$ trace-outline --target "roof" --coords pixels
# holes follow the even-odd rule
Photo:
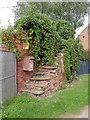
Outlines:
[[[79,36],[87,29],[88,29],[89,26],[90,28],[90,24],[87,26],[86,26],[78,36]]]

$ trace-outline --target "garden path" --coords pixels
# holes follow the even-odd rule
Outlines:
[[[61,116],[60,118],[90,118],[90,116],[88,116],[88,111],[90,108],[90,106],[86,106],[79,112],[81,113],[75,114],[70,114]]]

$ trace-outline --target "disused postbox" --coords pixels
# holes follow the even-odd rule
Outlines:
[[[34,57],[30,56],[26,56],[23,61],[23,70],[28,71],[33,71],[34,61]]]

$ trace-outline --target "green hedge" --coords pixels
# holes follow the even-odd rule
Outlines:
[[[53,64],[54,62],[54,58],[60,50],[61,51],[62,51],[64,55],[64,62],[65,72],[68,80],[73,79],[74,73],[74,72],[76,69],[80,60],[82,59],[83,55],[83,50],[82,45],[77,41],[79,40],[74,40],[75,29],[74,31],[74,29],[69,22],[64,20],[54,21],[52,20],[45,14],[38,13],[34,11],[30,12],[30,14],[22,17],[15,22],[14,29],[18,29],[18,31],[24,31],[25,31],[26,37],[23,32],[21,32],[22,34],[20,35],[19,33],[19,37],[21,37],[24,43],[25,42],[29,42],[30,48],[29,47],[30,53],[33,57],[34,56],[35,61],[35,65],[48,64]],[[5,34],[6,38],[2,40],[6,40],[7,45],[10,44],[11,46],[13,45],[9,42],[13,40],[9,37],[9,41],[5,39],[7,38],[8,38]],[[8,34],[8,35],[11,34],[12,38],[13,37],[11,33]],[[16,36],[18,35],[16,34],[15,34]]]
[[[16,21],[15,26],[15,28],[19,29],[22,28],[28,32],[28,35],[30,39],[28,41],[30,44],[30,52],[33,57],[34,55],[35,61],[35,62],[37,65],[40,61],[43,64],[47,64],[45,63],[49,62],[49,64],[53,64],[53,61],[56,54],[58,53],[60,44],[61,43],[61,39],[57,31],[56,30],[56,22],[51,20],[47,15],[43,14],[36,13],[28,16],[25,16],[20,19]]]
[[[84,55],[83,52],[83,48],[81,44],[80,43],[79,44],[77,40],[69,39],[67,40],[63,40],[62,44],[64,47],[63,46],[64,60],[64,67],[66,75],[68,80],[70,80],[74,79],[75,71],[77,68],[81,59],[82,59]]]

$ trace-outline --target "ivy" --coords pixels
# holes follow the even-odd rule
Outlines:
[[[56,22],[56,27],[58,32],[62,39],[68,40],[70,38],[74,39],[75,30],[72,25],[71,25],[69,21],[63,20],[59,20],[57,21]]]
[[[63,40],[62,45],[64,45],[63,51],[64,55],[64,67],[66,75],[68,80],[70,80],[74,79],[74,74],[77,68],[80,61],[83,57],[84,53],[83,55],[83,48],[81,44],[80,43],[79,44],[77,40],[69,39],[67,40]]]
[[[78,40],[74,40],[74,37],[75,31],[73,27],[69,22],[64,20],[54,21],[49,18],[46,14],[43,14],[35,12],[30,12],[30,14],[26,14],[28,15],[22,17],[15,22],[14,29],[12,30],[7,29],[2,31],[2,39],[8,47],[11,50],[16,53],[17,58],[21,58],[21,54],[19,50],[18,50],[16,46],[16,42],[20,42],[23,43],[28,42],[29,44],[29,48],[30,56],[31,54],[34,58],[35,62],[35,66],[41,65],[44,64],[50,64],[48,65],[54,64],[54,58],[57,54],[58,52],[62,51],[64,55],[64,67],[66,76],[68,80],[72,80],[74,77],[74,73],[78,66],[79,62],[83,57],[83,48],[81,44],[80,44]]]
[[[15,53],[18,60],[22,58],[20,57],[22,57],[20,52],[16,45],[16,43],[22,43],[22,44],[28,41],[28,36],[26,32],[22,30],[9,29],[6,29],[2,30],[1,38],[3,43],[4,42],[9,49],[11,51]]]
[[[75,70],[78,66],[80,59],[82,59],[83,52],[82,45],[77,41],[79,40],[74,40],[74,37],[75,31],[73,27],[68,21],[63,20],[55,21],[51,20],[48,16],[44,14],[34,12],[36,13],[34,14],[30,13],[29,15],[25,16],[20,19],[16,21],[15,26],[15,28],[19,29],[20,27],[24,29],[23,30],[27,31],[29,36],[30,50],[31,55],[34,56],[35,60],[35,64],[37,65],[40,63],[45,64],[50,63],[48,64],[53,64],[55,55],[56,55],[61,49],[64,55],[64,67],[67,78],[69,80],[73,79]]]
[[[34,13],[36,14],[31,14],[27,16],[23,16],[21,19],[17,20],[15,24],[15,28],[17,29],[24,28],[22,29],[28,32],[29,39],[28,41],[30,45],[30,53],[33,57],[34,55],[35,60],[35,64],[37,64],[41,62],[43,64],[50,63],[48,64],[53,64],[54,58],[57,53],[58,53],[60,44],[61,43],[61,39],[57,31],[56,30],[56,22],[50,19],[47,15],[39,13]]]

